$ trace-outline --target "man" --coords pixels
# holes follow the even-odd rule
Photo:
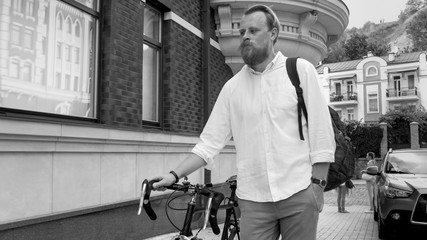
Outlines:
[[[232,136],[236,147],[238,185],[237,192],[241,214],[241,235],[243,240],[276,239],[282,234],[282,239],[306,240],[315,239],[319,212],[323,209],[323,186],[313,183],[326,179],[329,165],[334,159],[335,143],[328,108],[317,81],[317,74],[312,64],[300,58],[297,65],[308,113],[308,120],[303,119],[303,133],[306,140],[300,140],[298,124],[297,99],[295,89],[287,75],[285,62],[286,58],[280,52],[275,53],[274,46],[279,34],[280,25],[277,16],[270,8],[262,5],[255,5],[247,10],[242,17],[240,28],[241,42],[239,49],[246,66],[226,83],[220,93],[207,123],[200,137],[200,142],[193,148],[192,153],[182,164],[168,174],[153,179],[159,181],[153,185],[154,189],[170,185],[201,167],[211,162]]]

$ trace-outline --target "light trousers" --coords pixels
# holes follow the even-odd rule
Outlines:
[[[283,240],[315,240],[320,209],[318,207],[315,195],[311,184],[308,188],[297,193],[287,199],[276,202],[255,202],[239,199],[239,205],[241,212],[241,219],[240,223],[241,237],[244,240],[277,240],[281,234]]]

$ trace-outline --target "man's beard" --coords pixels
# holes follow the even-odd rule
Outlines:
[[[242,58],[247,65],[251,67],[258,65],[264,61],[268,58],[268,46],[266,46],[261,48],[257,48],[253,46],[250,42],[242,42],[239,47],[240,52]]]

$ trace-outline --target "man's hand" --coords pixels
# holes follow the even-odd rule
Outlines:
[[[167,189],[164,187],[170,186],[175,183],[176,179],[175,180],[175,176],[170,173],[167,174],[162,176],[155,177],[149,181],[153,180],[156,182],[154,183],[153,184],[153,189],[156,190],[160,191],[164,191]]]
[[[317,205],[319,211],[320,213],[323,209],[324,203],[324,187],[323,189],[320,185],[312,183],[311,186],[312,188],[316,199]]]

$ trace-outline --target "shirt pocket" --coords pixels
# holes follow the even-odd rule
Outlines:
[[[279,113],[285,111],[296,111],[297,109],[297,99],[295,91],[295,89],[278,89],[268,93],[267,101],[268,107],[269,105],[272,112],[273,113]]]

